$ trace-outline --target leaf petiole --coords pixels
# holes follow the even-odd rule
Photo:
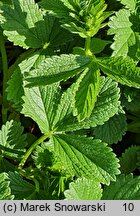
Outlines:
[[[26,161],[30,155],[36,147],[38,145],[44,141],[44,140],[48,138],[48,135],[43,135],[33,143],[24,155],[18,167],[18,169],[22,169],[22,168],[26,162]]]
[[[21,170],[20,168],[19,173],[19,174],[26,178],[27,179],[33,181],[35,185],[36,191],[37,192],[39,192],[39,187],[40,189],[39,184],[39,183],[37,179],[36,180],[34,176],[27,176],[26,172],[24,171],[26,170]]]

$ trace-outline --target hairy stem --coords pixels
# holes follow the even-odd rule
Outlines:
[[[0,49],[2,58],[3,74],[3,90],[2,105],[2,121],[4,124],[7,120],[7,103],[6,88],[7,83],[8,79],[8,64],[6,51],[5,47],[5,43],[3,33],[1,29],[0,30]]]
[[[18,169],[22,169],[22,168],[26,162],[26,161],[30,155],[36,147],[38,145],[42,142],[47,138],[48,138],[48,135],[44,135],[42,136],[34,142],[26,152],[24,156],[23,157],[23,158],[20,163],[18,167]]]

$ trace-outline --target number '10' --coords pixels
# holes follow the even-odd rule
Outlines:
[[[125,211],[133,211],[134,209],[134,204],[132,203],[127,203],[129,204],[125,203],[123,205],[125,209]]]

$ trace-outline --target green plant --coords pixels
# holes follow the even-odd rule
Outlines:
[[[15,0],[11,1],[1,1],[0,14],[0,45],[3,76],[1,102],[2,112],[1,116],[2,126],[0,133],[0,183],[0,199],[140,199],[140,177],[133,172],[139,169],[140,159],[140,147],[136,145],[130,147],[120,156],[115,153],[112,144],[117,144],[128,131],[138,135],[140,122],[140,112],[138,107],[135,112],[131,103],[139,101],[140,76],[139,57],[139,39],[140,35],[138,30],[139,16],[139,0],[135,1],[130,4],[126,1],[122,0],[120,9],[116,14],[113,10],[107,11],[107,3],[103,0],[44,0],[35,2],[34,0]],[[8,45],[12,46],[12,52],[7,50]],[[113,52],[110,57],[110,44]],[[104,39],[104,32],[108,33]],[[12,54],[15,48],[16,54]],[[113,40],[111,35],[115,35]]]

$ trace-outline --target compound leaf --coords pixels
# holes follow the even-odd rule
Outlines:
[[[3,172],[4,173],[0,173],[0,200],[12,200],[15,198],[13,197],[15,196],[11,195],[10,182],[10,181],[8,177],[8,174]]]
[[[113,79],[114,79],[122,84],[127,85],[131,87],[131,86],[136,88],[140,88],[140,68],[136,66],[133,60],[128,57],[124,58],[125,57],[109,57],[105,58],[102,58],[98,59],[98,62],[103,72],[108,75]]]
[[[11,7],[7,5],[2,6],[1,9],[2,9],[1,13],[2,27],[4,29],[4,33],[8,38],[11,41],[16,45],[22,46],[24,48],[30,48],[28,47],[35,48],[39,48],[44,46],[47,41],[46,42],[47,37],[46,32],[46,28],[42,12],[37,5],[34,0],[25,0],[27,1],[21,0],[13,0],[13,2],[14,8]]]
[[[140,198],[140,177],[133,177],[132,173],[126,176],[124,174],[117,176],[116,182],[110,182],[112,183],[108,186],[106,186],[103,192],[102,200],[139,200]]]
[[[78,122],[76,118],[75,118],[71,115],[70,114],[63,119],[63,120],[59,122],[59,124],[57,128],[57,131],[71,131],[78,130],[84,128],[96,127],[97,125],[101,125],[118,112],[118,108],[120,103],[119,100],[120,95],[119,92],[120,91],[118,87],[116,82],[109,78],[105,78],[101,77],[100,84],[99,95],[98,93],[96,104],[95,102],[95,106],[89,118],[84,120],[85,121]],[[71,105],[73,102],[73,97],[75,96],[72,96],[74,92],[72,88],[71,91],[71,93],[69,98]]]
[[[101,186],[99,182],[94,180],[95,179],[78,178],[76,181],[69,184],[69,189],[64,192],[65,198],[65,200],[100,200],[100,199],[102,195],[102,191]]]
[[[21,122],[16,122],[12,120],[11,121],[7,121],[5,125],[3,125],[1,130],[0,133],[0,147],[2,151],[2,156],[8,156],[13,158],[17,158],[19,159],[24,154],[25,150],[26,149],[24,149],[27,143],[26,142],[26,135],[21,133],[23,133],[23,128],[20,123]]]
[[[97,126],[94,130],[95,137],[102,140],[102,141],[107,143],[109,144],[118,143],[118,141],[121,141],[122,137],[125,133],[127,129],[127,124],[125,115],[122,113],[118,113],[112,117],[102,125]]]
[[[114,181],[116,179],[115,175],[119,174],[118,166],[118,159],[116,158],[114,153],[112,153],[112,149],[107,146],[107,144],[103,143],[99,140],[95,140],[91,138],[86,138],[88,137],[74,135],[70,134],[71,135],[61,134],[57,135],[54,135],[52,139],[53,139],[54,147],[54,155],[56,159],[57,157],[61,164],[61,169],[63,169],[72,176],[75,175],[79,177],[93,178],[93,176],[98,181],[105,184],[109,184],[110,180]]]
[[[139,151],[140,153],[140,147],[138,146],[132,146],[127,149],[125,151],[119,159],[120,161],[120,169],[122,173],[128,174],[134,171],[137,167],[138,157],[137,159],[138,153]]]

